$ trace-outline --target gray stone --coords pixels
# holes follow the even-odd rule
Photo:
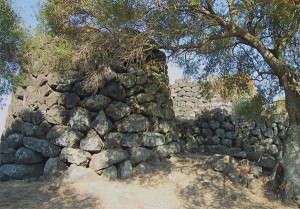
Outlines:
[[[83,151],[79,149],[70,148],[64,147],[66,148],[63,148],[60,154],[60,159],[66,162],[78,165],[79,166],[86,166],[90,160],[91,158],[91,154],[88,152]]]
[[[41,111],[34,111],[30,108],[26,107],[21,107],[19,111],[19,116],[23,121],[31,123],[35,125],[39,125],[44,119],[44,117]]]
[[[72,90],[81,98],[83,98],[81,99],[91,96],[94,92],[95,94],[95,88],[89,88],[87,84],[83,83],[85,82],[83,81],[76,83],[73,89]],[[102,82],[101,82],[97,82],[97,86],[98,84],[100,88],[103,84]]]
[[[80,141],[80,149],[87,151],[94,152],[98,152],[102,150],[104,146],[104,144],[102,140],[98,134],[97,132],[92,129],[88,132],[88,133],[86,137]]]
[[[266,137],[271,138],[275,137],[274,136],[274,134],[273,129],[269,128],[262,134]]]
[[[234,127],[231,123],[227,122],[223,122],[222,124],[222,128],[227,132],[235,130],[234,129]]]
[[[44,170],[43,173],[44,177],[45,177],[50,180],[52,180],[58,178],[67,170],[68,166],[61,160],[57,157],[58,158],[49,158],[45,164]]]
[[[147,147],[153,147],[165,144],[165,139],[164,135],[158,133],[150,132],[144,132],[143,134],[142,132],[141,141],[141,145]]]
[[[220,139],[224,139],[225,137],[225,131],[222,129],[217,129],[216,128],[215,133]]]
[[[259,178],[262,174],[262,167],[253,165],[253,166],[250,167],[249,174],[253,174],[255,178]]]
[[[44,164],[42,163],[43,164],[26,165],[8,164],[2,165],[0,168],[0,173],[4,173],[6,175],[11,179],[21,180],[24,179],[28,178],[37,177],[41,176],[43,172]]]
[[[46,104],[48,108],[49,106],[49,108],[53,106],[53,105],[57,105],[58,103],[58,101],[60,97],[60,93],[56,92],[52,92],[49,96],[46,97]]]
[[[246,158],[251,161],[258,162],[261,158],[263,154],[260,152],[247,152],[247,154]]]
[[[212,120],[210,122],[209,120],[209,125],[211,129],[215,129],[214,130],[219,128],[220,127],[220,123],[218,121]]]
[[[100,136],[104,136],[105,135],[113,129],[113,125],[109,119],[108,119],[103,111],[100,111],[94,121],[92,122],[92,126],[97,132]]]
[[[231,147],[232,145],[232,141],[229,139],[222,139],[221,142],[221,144],[227,146],[227,147]]]
[[[111,166],[115,164],[125,160],[129,157],[127,152],[121,149],[110,149],[106,150],[101,152],[102,153],[95,154],[93,155],[91,160],[90,162],[90,166],[93,170],[97,171]]]
[[[226,132],[225,134],[225,138],[232,139],[234,139],[236,137],[236,133],[234,132]]]
[[[269,154],[274,155],[275,155],[275,156],[279,154],[279,150],[277,146],[274,144],[270,145],[270,146],[267,151]]]
[[[12,133],[14,134],[11,134],[7,137],[5,139],[2,143],[1,148],[1,153],[2,153],[6,152],[4,151],[10,148],[16,149],[20,148],[23,144],[23,140],[24,136],[20,134],[16,133]]]
[[[70,118],[69,123],[72,129],[73,129],[77,130],[86,132],[85,131],[89,130],[91,122],[91,116],[89,111],[83,108],[79,107],[74,109],[70,112]]]
[[[220,138],[218,136],[214,136],[209,139],[208,140],[208,144],[213,145],[218,145],[220,142]]]
[[[116,79],[127,89],[128,89],[132,87],[136,84],[137,78],[135,75],[130,73],[131,74],[127,73],[129,74],[119,74],[118,78]]]
[[[129,116],[125,118],[124,118],[116,123],[116,127],[119,132],[142,132],[146,130],[149,126],[149,122],[147,118],[139,114],[133,114]]]
[[[47,83],[47,79],[45,75],[43,74],[39,74],[35,80],[33,84],[33,86],[37,87],[37,88],[41,86],[42,86]]]
[[[141,147],[134,147],[130,149],[129,150],[130,160],[132,163],[133,164],[137,164],[143,162],[145,162],[149,160],[155,156],[155,153],[152,151],[148,149]]]
[[[213,114],[213,119],[221,123],[224,121],[225,117],[226,116],[222,113],[218,111]]]
[[[141,142],[141,138],[139,134],[132,133],[128,133],[126,134],[122,134],[121,141],[120,143],[122,147],[136,147],[140,146]]]
[[[0,172],[0,182],[8,181],[9,180],[9,176],[6,174],[2,172]]]
[[[98,177],[98,175],[91,169],[84,166],[78,166],[75,164],[71,164],[67,170],[60,179],[63,184],[68,183],[72,183],[80,181],[83,179],[94,179]]]
[[[59,80],[60,80],[57,74],[55,73],[49,73],[47,77],[48,83],[48,84],[50,87],[55,89],[58,84],[59,84]]]
[[[113,102],[113,103],[109,105],[105,112],[107,116],[115,120],[116,121],[121,119],[126,116],[130,114],[131,110],[129,106],[127,104],[120,102]]]
[[[121,163],[120,164],[118,170],[118,175],[120,179],[128,179],[132,177],[132,165],[130,161],[128,160],[125,161]]]
[[[207,154],[226,154],[227,150],[226,146],[220,145],[208,145],[204,146],[204,152]]]
[[[151,94],[141,93],[136,96],[137,100],[140,104],[148,102],[152,102],[154,99],[154,95]]]
[[[61,124],[66,125],[68,121],[69,117],[69,112],[63,106],[57,105],[53,105],[47,112],[46,119],[49,123],[56,124]]]
[[[109,84],[102,89],[101,89],[100,93],[104,95],[105,96],[109,97],[114,100],[119,101],[121,101],[125,99],[126,95],[125,89],[118,83],[117,83],[114,82]]]
[[[247,186],[248,188],[253,190],[257,188],[258,185],[256,184],[258,184],[257,179],[253,178],[255,179],[251,179],[248,184]]]
[[[164,107],[163,109],[162,107],[162,111],[164,118],[164,119],[169,120],[171,120],[175,118],[175,114],[173,109],[169,107]]]
[[[58,101],[59,105],[61,105],[67,108],[67,109],[71,109],[77,107],[78,105],[78,101],[79,103],[80,99],[77,95],[78,94],[66,92],[61,94]]]
[[[36,133],[38,129],[38,126],[28,122],[24,122],[18,125],[20,125],[18,128],[20,130],[21,134],[23,134],[25,136],[35,136]],[[16,125],[17,127],[17,124],[15,124]]]
[[[176,142],[171,142],[171,143],[164,145],[155,147],[153,150],[158,156],[158,157],[162,159],[163,158],[171,156],[173,154],[179,153],[180,151],[180,147],[178,143]]]
[[[261,136],[261,129],[253,129],[252,131],[251,129],[251,134],[254,136],[258,137]]]
[[[145,162],[141,162],[143,163],[139,163],[135,168],[135,173],[138,174],[142,174],[146,173],[150,170],[150,166],[149,163]]]
[[[111,99],[100,94],[96,95],[94,95],[86,98],[82,101],[80,103],[81,106],[91,111],[97,111],[102,110],[108,107],[108,106],[111,102]]]
[[[11,148],[7,150],[6,149],[6,153],[2,153],[0,156],[0,165],[3,164],[10,164],[15,163],[15,156],[16,150]]]
[[[270,170],[272,171],[276,165],[277,164],[276,160],[272,157],[268,156],[266,157],[264,156],[260,158],[258,162],[258,165],[262,167],[264,169]]]
[[[60,148],[52,144],[48,141],[43,139],[39,139],[30,137],[25,137],[23,140],[24,146],[42,154],[45,157],[56,157],[58,156],[60,152]]]
[[[147,115],[150,116],[164,117],[163,116],[163,115],[162,111],[160,107],[157,103],[155,103],[151,102],[153,103],[146,104],[142,106],[142,112]]]
[[[17,164],[35,164],[40,163],[44,161],[44,157],[39,153],[30,149],[29,149],[25,147],[22,147],[18,149],[15,154],[15,160]]]
[[[123,136],[124,135],[118,132],[112,132],[105,135],[104,140],[105,138],[106,145],[108,149],[119,148],[121,147],[121,141]]]
[[[46,137],[47,139],[47,140],[56,145],[64,147],[70,147],[75,148],[79,146],[79,140],[85,136],[80,132],[73,130],[69,127],[65,126],[54,126],[48,133]]]
[[[261,140],[260,144],[264,146],[271,145],[273,143],[273,139],[271,138],[268,138]]]
[[[113,180],[117,179],[118,175],[118,172],[116,167],[114,166],[110,166],[112,167],[109,167],[105,169],[104,168],[102,172],[102,176],[103,176],[111,180]]]
[[[36,137],[41,138],[45,138],[47,134],[50,130],[52,127],[47,121],[43,121],[38,127],[37,131],[36,129],[36,134],[35,132]]]
[[[127,97],[133,96],[145,90],[144,89],[142,86],[135,86],[133,87],[128,90],[127,89],[126,95],[127,93]]]

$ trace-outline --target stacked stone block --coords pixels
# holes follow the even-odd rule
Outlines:
[[[67,165],[73,164],[91,168],[100,175],[106,175],[111,178],[130,178],[135,170],[144,171],[150,166],[159,164],[160,160],[180,151],[174,121],[175,115],[173,111],[165,64],[158,63],[155,71],[145,71],[145,66],[138,66],[133,64],[129,67],[113,64],[105,69],[100,80],[91,78],[89,82],[96,82],[99,87],[96,92],[91,88],[85,88],[84,81],[87,75],[85,71],[81,70],[74,71],[63,77],[57,73],[49,72],[36,61],[26,76],[24,84],[16,89],[9,110],[9,115],[6,122],[6,130],[1,143],[1,161],[0,174],[9,178],[18,179],[40,176],[54,164],[63,162]],[[162,56],[162,52],[156,51],[156,55]],[[155,54],[150,56],[155,60]]]

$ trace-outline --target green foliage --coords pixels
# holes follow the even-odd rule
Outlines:
[[[266,102],[265,98],[264,97],[260,95],[257,95],[253,97],[246,97],[238,99],[234,102],[233,107],[233,112],[235,115],[244,116],[246,119],[251,120],[261,121],[264,119],[263,114],[265,109],[264,106]]]
[[[3,96],[10,93],[13,87],[16,83],[17,79],[16,75],[19,68],[18,62],[20,57],[20,46],[22,45],[24,38],[24,30],[20,26],[20,19],[18,15],[13,10],[10,1],[6,0],[0,0],[0,104]]]

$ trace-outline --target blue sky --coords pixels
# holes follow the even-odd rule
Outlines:
[[[37,21],[35,15],[37,12],[37,4],[38,2],[42,2],[45,0],[12,0],[14,9],[18,12],[23,19],[25,27],[31,30],[33,30],[36,26],[38,22]],[[175,80],[181,78],[182,76],[182,71],[178,69],[178,68],[175,64],[171,63],[167,65],[170,67],[168,69],[170,81],[171,84],[175,83]],[[0,107],[0,136],[2,134],[7,114],[8,107],[10,103],[10,97],[9,95],[6,99],[6,105],[1,109]]]

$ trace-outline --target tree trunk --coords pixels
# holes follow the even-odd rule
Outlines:
[[[284,146],[283,164],[284,172],[284,180],[281,186],[283,197],[283,202],[287,204],[296,204],[300,207],[300,87],[296,81],[291,78],[296,78],[295,77],[288,73],[287,77],[282,80],[286,96],[286,108],[288,112],[289,118],[289,128],[287,133],[286,138],[283,142]]]

